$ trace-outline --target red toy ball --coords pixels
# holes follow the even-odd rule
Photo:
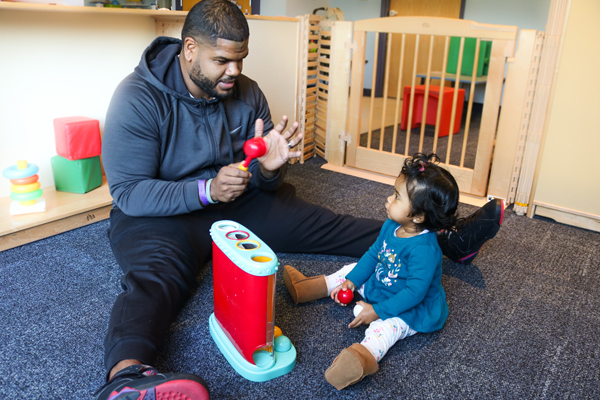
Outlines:
[[[348,289],[342,289],[337,293],[337,297],[340,303],[345,304],[349,304],[353,299],[353,291]]]

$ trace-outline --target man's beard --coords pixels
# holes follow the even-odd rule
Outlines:
[[[202,91],[210,97],[216,98],[220,100],[223,100],[232,95],[233,90],[229,90],[228,92],[224,93],[219,93],[216,88],[219,81],[215,82],[203,74],[198,63],[195,63],[191,72],[189,76],[193,83],[197,85]],[[225,81],[230,83],[231,81]]]

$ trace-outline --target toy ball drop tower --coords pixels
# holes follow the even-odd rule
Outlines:
[[[280,334],[280,329],[274,326],[276,273],[279,263],[273,251],[249,230],[236,222],[224,220],[216,222],[212,225],[210,232],[213,244],[214,313],[209,317],[209,325],[211,336],[232,367],[246,379],[256,382],[263,382],[286,374],[294,368],[296,359],[296,350],[287,337]]]

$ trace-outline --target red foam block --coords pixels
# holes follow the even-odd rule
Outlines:
[[[54,119],[54,125],[56,149],[57,154],[72,161],[76,160],[98,156],[101,154],[101,144],[99,120],[78,116],[72,117],[58,118]]]

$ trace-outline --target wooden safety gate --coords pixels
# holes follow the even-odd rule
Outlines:
[[[417,152],[437,153],[458,182],[461,192],[485,197],[497,125],[507,58],[513,57],[518,27],[481,24],[464,20],[428,17],[389,17],[355,22],[349,112],[349,138],[346,148],[346,166],[397,177],[405,158]],[[375,32],[375,61],[379,58],[378,50],[380,38],[386,39],[386,52],[384,72],[383,98],[375,98],[375,89],[371,93],[370,103],[363,98],[367,36],[368,32]],[[485,87],[482,106],[474,105],[476,86]],[[369,107],[368,118],[370,123],[361,125],[364,105]],[[382,120],[378,128],[374,128],[374,121]],[[373,72],[373,87],[375,88],[376,76]],[[377,60],[372,70],[377,71]]]

